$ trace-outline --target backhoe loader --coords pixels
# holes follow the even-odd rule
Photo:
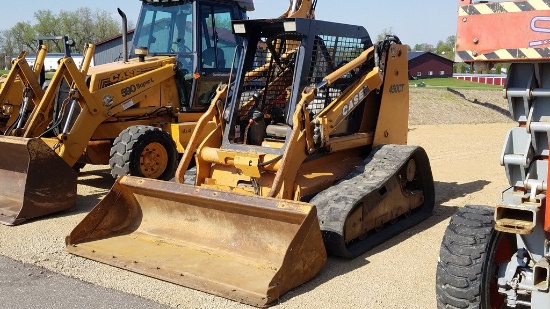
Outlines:
[[[67,209],[75,205],[77,175],[72,169],[79,164],[110,164],[113,177],[128,175],[167,180],[174,177],[179,153],[183,152],[197,122],[208,106],[218,84],[228,79],[239,39],[231,32],[231,20],[242,20],[253,7],[252,0],[235,0],[213,1],[201,0],[166,2],[144,0],[134,39],[135,55],[131,60],[126,49],[123,61],[91,67],[84,65],[78,68],[70,56],[59,59],[59,67],[43,95],[32,96],[41,99],[23,125],[10,136],[0,136],[0,169],[0,223],[14,225],[29,219]],[[286,15],[313,17],[314,4],[310,1],[294,1]],[[55,100],[63,82],[71,86],[66,100]],[[83,63],[89,63],[93,56],[94,46],[89,44]],[[125,35],[127,28],[123,25],[123,46],[127,46]],[[119,10],[125,24],[125,15]]]
[[[0,77],[0,100],[1,104],[0,115],[0,134],[4,134],[15,126],[22,126],[23,121],[26,114],[26,107],[30,104],[37,104],[43,95],[43,91],[39,82],[39,75],[42,69],[47,50],[46,45],[41,45],[38,50],[35,63],[32,68],[28,63],[26,59],[27,52],[21,52],[12,64],[12,68],[7,75]],[[32,106],[28,109],[32,109]]]
[[[374,45],[364,27],[307,19],[289,19],[233,21],[233,31],[243,39],[229,84],[219,86],[208,110],[199,120],[178,167],[174,183],[131,176],[120,177],[106,196],[74,229],[66,239],[67,249],[70,253],[252,305],[262,307],[271,304],[287,291],[308,281],[321,270],[329,253],[346,258],[354,258],[430,215],[434,204],[434,188],[429,160],[423,148],[406,145],[408,128],[408,81],[407,48],[393,35]],[[195,157],[196,171],[188,170],[191,159]]]
[[[26,57],[28,53],[24,51],[20,53],[16,59],[12,61],[12,67],[9,73],[0,77],[0,134],[7,135],[19,135],[18,131],[22,128],[32,110],[42,99],[44,91],[48,84],[45,77],[44,63],[48,49],[44,42],[47,40],[56,40],[61,41],[64,48],[64,54],[69,57],[71,49],[75,43],[66,36],[58,37],[38,37],[37,42],[38,48],[32,68],[27,61]]]

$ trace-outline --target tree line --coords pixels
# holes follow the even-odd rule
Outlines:
[[[37,49],[37,37],[44,37],[67,36],[75,42],[74,52],[82,52],[85,43],[96,43],[117,35],[121,32],[120,20],[113,18],[111,13],[101,9],[92,10],[86,6],[72,11],[61,10],[58,14],[48,10],[39,10],[34,13],[35,22],[33,23],[27,21],[19,22],[9,29],[0,30],[0,54],[8,57],[0,57],[0,68],[5,66],[4,61],[15,56],[21,51],[26,51],[33,55]],[[444,41],[440,40],[435,46],[427,43],[416,44],[409,47],[409,51],[426,51],[434,53],[454,61],[454,49],[456,38],[453,34]],[[63,52],[64,44],[59,40],[43,42],[48,46],[49,52]],[[387,35],[393,35],[393,28],[385,28],[376,39],[381,40]]]
[[[7,58],[15,56],[21,51],[26,51],[33,54],[37,51],[37,37],[46,37],[67,36],[76,43],[73,52],[82,52],[83,48],[86,43],[96,43],[117,35],[121,32],[121,25],[120,20],[113,18],[111,13],[101,9],[93,10],[87,7],[83,7],[72,11],[61,10],[59,13],[55,13],[50,10],[39,10],[34,13],[35,22],[32,23],[27,21],[19,22],[9,29],[0,30],[0,53],[8,57]],[[48,46],[48,52],[64,52],[64,43],[60,40],[55,41],[45,41],[44,44]],[[0,57],[0,67],[4,67],[4,61],[6,57]]]

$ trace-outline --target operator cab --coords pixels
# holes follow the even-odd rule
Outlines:
[[[231,90],[235,94],[229,97],[224,116],[227,123],[222,148],[227,149],[247,151],[255,148],[258,152],[283,155],[294,125],[294,115],[303,90],[307,86],[314,86],[320,84],[326,76],[357,57],[373,44],[365,28],[309,19],[296,18],[275,20],[244,20],[233,23],[234,31],[243,38],[243,48],[239,50],[238,61],[235,65],[234,83]],[[307,107],[311,120],[341,95],[364,73],[358,70],[343,76],[331,84],[317,90],[315,98]],[[347,115],[333,131],[333,136],[342,136],[356,133],[361,129],[365,101],[357,103],[363,105]],[[373,69],[365,65],[361,70]]]
[[[203,111],[207,109],[219,83],[228,80],[235,51],[240,39],[232,33],[231,21],[246,19],[246,11],[254,9],[252,1],[201,1],[203,0],[161,2],[144,0],[141,11],[133,42],[134,47],[147,47],[149,56],[176,56],[178,65],[176,75],[177,84],[181,102],[181,111]]]

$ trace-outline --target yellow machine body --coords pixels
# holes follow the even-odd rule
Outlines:
[[[345,257],[355,257],[406,228],[429,216],[434,204],[433,181],[427,157],[422,148],[405,145],[408,114],[407,48],[394,37],[374,45],[367,40],[365,28],[305,19],[234,21],[234,29],[241,29],[245,44],[234,84],[219,86],[209,108],[197,122],[176,173],[175,183],[128,176],[119,178],[109,193],[66,238],[67,249],[70,253],[256,306],[270,305],[285,292],[309,280],[320,271],[326,260],[326,252]],[[338,55],[342,61],[332,64],[329,54],[347,47],[348,51]],[[188,170],[193,158],[196,164],[195,174]],[[320,68],[328,68],[322,75],[316,71]],[[375,143],[394,143],[376,147]]]
[[[117,163],[111,163],[114,151],[124,158],[139,150],[132,149],[121,134],[128,130],[139,127],[163,131],[171,138],[166,145],[152,142],[128,165],[140,165],[135,174],[146,177],[168,179],[172,178],[177,162],[178,152],[182,154],[191,137],[195,125],[208,106],[218,84],[226,82],[229,77],[231,59],[223,59],[222,43],[216,40],[191,46],[198,49],[194,58],[189,46],[181,46],[185,41],[183,37],[192,35],[188,32],[195,28],[204,40],[214,35],[202,30],[215,26],[212,18],[205,15],[193,16],[193,7],[203,7],[201,1],[165,4],[144,0],[137,34],[146,39],[155,51],[149,55],[141,53],[138,57],[101,65],[90,66],[96,46],[87,44],[82,65],[78,67],[72,58],[65,56],[58,61],[58,68],[44,92],[38,84],[37,74],[45,56],[45,50],[41,53],[33,72],[26,62],[23,52],[14,63],[14,68],[6,78],[4,85],[0,92],[0,102],[18,91],[18,87],[27,87],[32,94],[27,95],[29,112],[16,130],[9,130],[8,134],[22,139],[0,138],[0,149],[13,149],[20,154],[30,153],[24,139],[42,139],[43,144],[51,147],[50,152],[58,155],[61,160],[50,160],[53,169],[63,170],[82,164],[111,164],[114,176],[134,174],[130,171],[114,172]],[[159,11],[179,17],[169,26],[175,42],[161,48],[161,41],[156,43],[150,38],[147,29],[154,28],[154,21],[166,26],[163,18],[152,21],[145,17],[149,13]],[[24,195],[35,190],[32,186],[39,174],[20,172],[16,181],[6,183],[0,192],[19,192],[18,201],[25,200]],[[11,164],[0,170],[0,178],[4,178],[14,171],[24,171],[24,166],[36,166],[31,155],[20,158],[9,158]],[[235,19],[241,18],[246,7],[232,1],[219,5]],[[300,6],[287,13],[292,15],[311,14],[311,1],[304,1]],[[15,221],[5,220],[0,222],[10,224],[39,216],[12,215]],[[60,90],[63,84],[68,85],[68,97],[59,99]],[[5,161],[14,154],[2,150],[0,159]],[[230,34],[223,41],[236,45],[236,37]],[[15,183],[26,183],[24,191],[13,189]],[[18,105],[14,104],[10,110],[12,117],[18,114]],[[51,174],[49,181],[53,183],[65,181]],[[217,58],[213,66],[205,64],[212,56]],[[62,203],[52,196],[50,204]],[[188,27],[196,22],[198,27]],[[235,49],[231,47],[225,47],[226,51]],[[117,139],[122,140],[121,145],[117,145]],[[120,152],[119,147],[129,147]],[[0,195],[0,206],[4,203]],[[212,121],[209,128],[215,128]],[[75,190],[72,186],[65,190]],[[8,126],[14,121],[9,119]],[[172,154],[172,143],[175,149]]]
[[[28,114],[40,101],[44,93],[39,82],[39,75],[43,68],[44,62],[47,52],[47,47],[40,44],[33,67],[29,65],[26,59],[27,52],[21,52],[18,56],[12,63],[12,67],[9,73],[0,77],[0,134],[4,134],[9,128],[14,126],[19,119],[28,116]],[[25,100],[27,100],[25,110],[19,111],[25,104]]]

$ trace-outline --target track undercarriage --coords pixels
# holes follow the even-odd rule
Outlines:
[[[413,146],[385,145],[374,150],[370,156],[349,175],[345,179],[314,197],[311,201],[318,209],[318,215],[326,247],[328,251],[334,255],[350,258],[354,258],[425,219],[430,216],[434,205],[434,191],[432,174],[427,156],[423,149]]]

